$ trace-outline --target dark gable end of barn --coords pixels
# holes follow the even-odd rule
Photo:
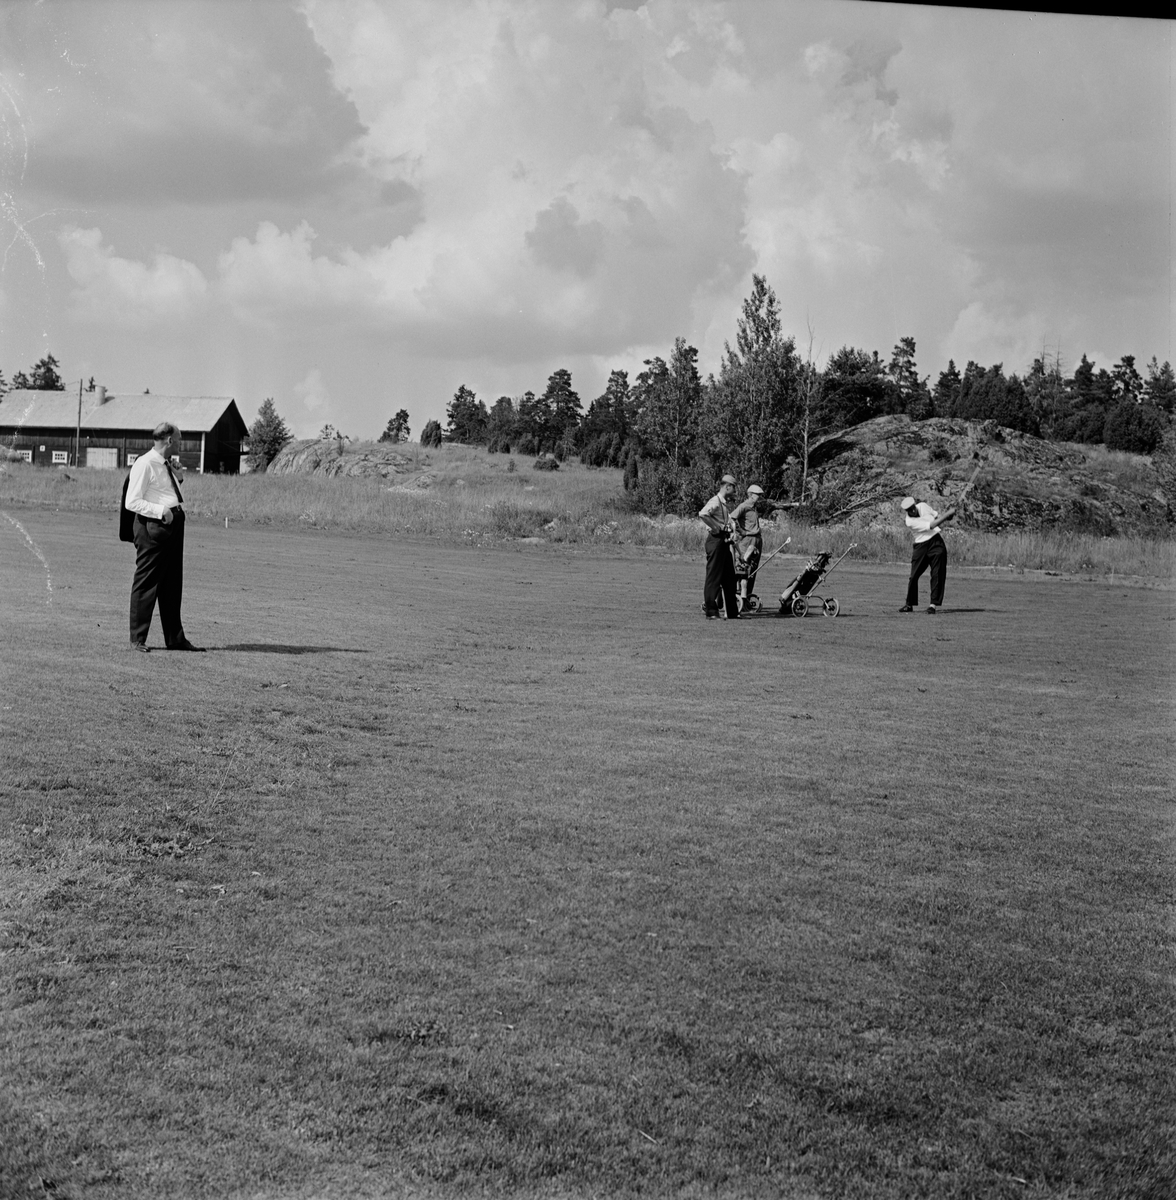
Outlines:
[[[0,398],[0,444],[39,466],[80,466],[111,469],[124,468],[153,445],[152,431],[161,421],[169,421],[181,429],[179,455],[183,469],[210,474],[239,472],[242,440],[249,432],[233,399],[224,397],[184,397],[147,394],[115,395],[102,388],[82,394],[80,436],[78,425],[78,398],[76,392],[13,390]]]

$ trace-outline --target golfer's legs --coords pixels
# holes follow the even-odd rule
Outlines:
[[[752,551],[747,561],[747,594],[749,597],[755,594],[755,582],[758,571],[758,567],[761,556],[761,550],[757,548]]]
[[[165,563],[165,549],[153,534],[156,525],[149,526],[137,517],[135,525],[136,562],[130,597],[130,641],[144,642],[147,638],[156,602],[160,579]]]
[[[905,603],[912,607],[918,606],[918,601],[919,587],[918,582],[921,575],[928,568],[928,549],[930,542],[915,543],[913,548],[911,568]]]
[[[709,535],[706,542],[707,565],[704,586],[704,607],[708,613],[717,613],[719,607],[722,585],[722,571],[724,558],[729,561],[729,552],[723,540]]]
[[[184,518],[182,512],[178,512],[172,524],[167,527],[169,533],[167,554],[160,578],[157,595],[160,619],[165,642],[169,646],[183,638],[181,611],[183,584]]]
[[[929,545],[928,557],[930,566],[930,583],[931,587],[930,604],[937,607],[943,604],[946,576],[947,554],[945,542],[940,538],[935,538]]]
[[[736,618],[739,612],[737,598],[737,580],[730,550],[727,546],[723,546],[721,557],[724,567],[721,579],[721,587],[723,600],[728,618]]]

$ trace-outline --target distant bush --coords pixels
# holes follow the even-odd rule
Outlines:
[[[631,492],[637,489],[640,477],[639,473],[638,456],[636,452],[631,450],[624,462],[623,473],[623,486],[626,492]]]
[[[420,436],[420,443],[422,447],[439,447],[442,443],[442,430],[439,422],[435,420],[430,420],[425,425]]]
[[[538,457],[533,464],[534,469],[542,471],[555,471],[559,469],[560,465],[558,461],[553,457]]]
[[[1161,444],[1168,421],[1162,411],[1150,404],[1124,400],[1107,412],[1103,432],[1103,440],[1108,449],[1150,454]]]

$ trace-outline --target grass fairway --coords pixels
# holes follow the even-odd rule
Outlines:
[[[665,1197],[1170,1197],[1176,1174],[1172,965],[1173,593],[949,574],[946,613],[901,617],[902,568],[838,569],[827,581],[843,616],[703,622],[700,561],[591,548],[482,549],[194,523],[187,534],[185,627],[207,655],[125,652],[132,552],[117,543],[111,515],[20,509],[0,516],[0,1066],[0,1196],[119,1197]],[[759,587],[770,598],[794,571],[776,560]]]

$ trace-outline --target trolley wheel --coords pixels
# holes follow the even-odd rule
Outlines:
[[[798,596],[793,598],[791,605],[792,616],[803,617],[808,613],[808,605],[807,601],[804,597]]]
[[[760,612],[763,608],[762,602],[758,596],[750,597],[746,606],[749,612]]]
[[[840,610],[839,602],[834,598],[823,600],[822,607],[824,615],[830,617],[837,617]]]

